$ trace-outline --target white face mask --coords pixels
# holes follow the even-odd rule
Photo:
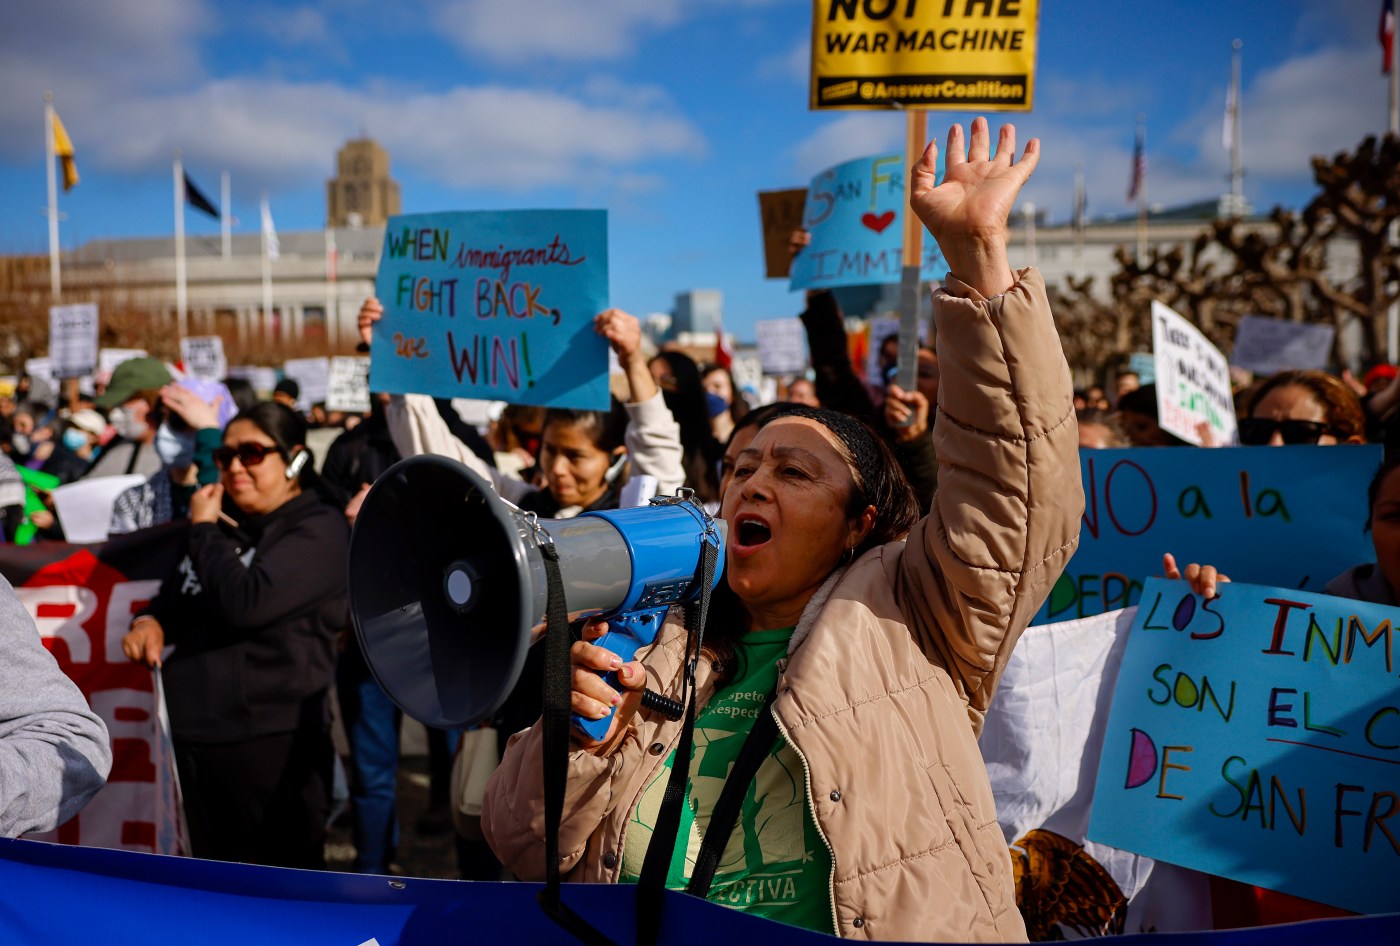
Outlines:
[[[126,440],[139,441],[145,437],[149,431],[149,426],[145,420],[137,420],[127,408],[121,407],[116,407],[109,413],[109,421],[115,432]]]
[[[157,429],[153,443],[153,448],[163,464],[169,467],[188,467],[194,462],[195,444],[194,432],[176,433],[163,421]]]
[[[12,449],[15,455],[23,457],[27,457],[30,452],[32,446],[31,441],[28,435],[20,433],[13,433],[11,439]]]

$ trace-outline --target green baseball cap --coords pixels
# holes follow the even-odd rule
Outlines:
[[[143,390],[157,390],[173,381],[172,375],[159,359],[151,357],[140,357],[124,361],[115,368],[107,388],[95,401],[96,406],[104,410],[108,410],[130,400]]]

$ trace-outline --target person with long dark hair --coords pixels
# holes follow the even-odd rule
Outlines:
[[[193,854],[203,858],[312,869],[323,867],[332,755],[327,695],[332,681],[335,631],[346,624],[348,531],[343,514],[322,501],[306,443],[306,421],[294,411],[274,402],[264,402],[236,415],[224,430],[223,445],[213,453],[221,481],[199,489],[190,500],[186,551],[150,606],[135,617],[122,645],[127,658],[163,668],[164,685]],[[168,659],[162,657],[166,644],[175,645]]]

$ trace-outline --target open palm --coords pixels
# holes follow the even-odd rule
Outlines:
[[[954,125],[948,134],[944,181],[935,186],[937,147],[932,141],[913,170],[910,206],[947,254],[949,243],[965,238],[1003,238],[1008,218],[1019,190],[1032,173],[1039,157],[1039,139],[1031,139],[1019,161],[1014,161],[1016,142],[1014,125],[1006,124],[1001,128],[995,157],[990,156],[990,136],[986,119],[979,117],[972,122],[970,147],[964,152],[962,125]]]

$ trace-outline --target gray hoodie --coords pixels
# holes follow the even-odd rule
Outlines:
[[[1394,607],[1397,603],[1394,593],[1389,587],[1376,563],[1370,563],[1356,566],[1340,574],[1327,583],[1324,589],[1325,594]]]
[[[112,761],[109,734],[102,720],[92,712],[79,688],[68,678],[41,643],[35,624],[8,582],[0,576],[0,837],[15,837],[29,832],[50,830],[74,816],[105,783]]]

